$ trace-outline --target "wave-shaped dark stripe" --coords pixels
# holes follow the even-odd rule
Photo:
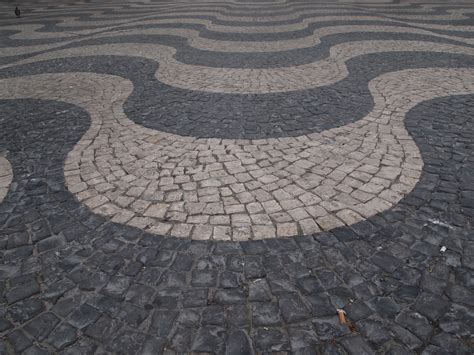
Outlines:
[[[158,15],[146,19],[172,19],[181,18],[185,19],[192,18],[208,20],[217,25],[232,26],[266,26],[270,25],[274,26],[281,25],[294,24],[299,23],[306,19],[316,17],[322,17],[339,16],[343,17],[360,16],[370,16],[375,15],[367,11],[361,11],[363,12],[347,13],[338,14],[337,12],[329,14],[327,13],[317,14],[303,14],[294,19],[265,22],[252,22],[249,18],[249,21],[232,21],[219,19],[215,16],[209,15],[196,15],[164,16]],[[468,19],[457,19],[435,20],[430,19],[427,13],[425,19],[413,19],[393,18],[394,20],[403,21],[408,21],[412,23],[427,24],[440,24],[461,25],[473,25],[474,14],[467,14]],[[68,27],[66,24],[62,23],[60,27],[56,27],[52,24],[59,23],[59,20],[43,20],[39,23],[46,23],[52,27],[47,30],[51,32],[60,31],[72,31],[86,29],[93,29],[99,26],[87,26],[87,22],[98,21],[97,19],[89,18],[90,14],[85,14],[78,16],[78,20],[84,22],[85,26],[76,26]],[[38,24],[38,21],[23,21],[24,24]],[[388,15],[379,14],[383,18],[391,19],[392,18]],[[123,21],[127,21],[127,19],[116,19],[112,17],[110,20]],[[107,20],[106,17],[100,20]],[[133,18],[131,21],[135,21]]]
[[[460,45],[471,49],[474,45],[435,36],[404,33],[392,33],[356,32],[352,33],[345,33],[329,35],[322,38],[321,43],[315,46],[301,49],[296,49],[279,52],[233,53],[209,51],[194,48],[188,45],[186,40],[171,36],[126,36],[118,38],[112,38],[92,40],[85,40],[79,45],[94,44],[121,43],[156,43],[170,45],[177,49],[176,59],[182,63],[212,67],[239,68],[274,68],[301,65],[328,58],[330,49],[336,45],[341,43],[360,42],[362,46],[364,41],[380,40],[421,41],[437,43],[446,43]],[[78,45],[73,45],[70,47],[75,47]]]
[[[177,134],[203,137],[236,138],[249,139],[294,136],[321,131],[353,122],[365,116],[373,108],[373,101],[367,87],[369,81],[383,73],[412,68],[437,67],[474,67],[474,57],[470,56],[435,53],[401,53],[378,53],[353,58],[347,62],[349,77],[330,86],[287,93],[250,95],[219,94],[180,89],[160,83],[153,75],[159,64],[142,58],[130,57],[94,57],[61,59],[19,66],[0,71],[0,77],[22,76],[31,74],[80,71],[116,75],[127,78],[133,82],[135,88],[123,108],[131,120],[146,127]]]
[[[175,48],[177,52],[175,58],[182,63],[210,67],[235,68],[275,68],[300,65],[306,64],[327,58],[331,48],[339,44],[360,41],[362,46],[364,41],[378,40],[423,41],[437,43],[444,43],[460,45],[470,48],[474,46],[466,43],[434,36],[407,33],[367,32],[359,32],[335,34],[322,37],[321,43],[311,47],[277,52],[260,52],[246,53],[220,52],[198,49],[189,45],[187,39],[181,36],[165,35],[136,35],[87,39],[60,47],[29,54],[4,59],[5,62],[12,62],[19,59],[28,58],[41,53],[46,53],[61,49],[74,48],[91,45],[103,45],[115,43],[145,43],[166,45]],[[201,33],[208,34],[206,30],[201,29]]]
[[[322,28],[334,26],[353,25],[394,26],[401,27],[427,29],[414,25],[389,22],[381,20],[377,21],[354,21],[342,19],[334,22],[334,20],[311,23],[304,29],[277,33],[245,33],[219,32],[207,29],[204,25],[194,24],[164,24],[142,25],[135,23],[130,25],[124,24],[119,27],[120,30],[158,28],[188,28],[198,30],[201,38],[230,41],[266,41],[292,39],[311,36],[315,30]],[[0,27],[0,32],[2,39],[2,47],[28,46],[31,45],[55,43],[69,40],[66,38],[55,38],[35,39],[31,40],[25,39],[12,39],[8,37],[21,31],[9,30],[2,31]],[[436,34],[472,38],[474,33],[454,30],[428,29]],[[37,30],[39,32],[63,32],[62,28],[56,26],[57,22],[43,22],[44,27]],[[71,38],[88,38],[88,35],[79,35]],[[100,28],[97,33],[107,33],[107,31],[100,31]]]

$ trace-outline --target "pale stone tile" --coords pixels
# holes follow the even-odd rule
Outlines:
[[[255,240],[261,239],[274,238],[275,236],[275,229],[273,226],[269,225],[255,225],[257,226],[252,226],[253,235]]]
[[[296,223],[281,223],[277,224],[277,237],[285,237],[296,236],[298,233],[298,228]]]
[[[243,241],[250,240],[252,237],[251,231],[250,227],[233,227],[232,230],[232,240],[237,241]]]
[[[315,221],[311,218],[306,218],[308,219],[301,220],[298,222],[301,230],[304,235],[307,235],[317,233],[321,231],[319,227]]]
[[[192,239],[199,240],[209,240],[213,234],[213,227],[208,225],[196,225],[193,230],[192,235]]]
[[[325,215],[327,216],[320,217],[316,219],[317,224],[322,228],[320,229],[327,231],[344,225],[345,224],[332,215]]]
[[[160,235],[165,235],[171,230],[172,226],[171,224],[165,223],[158,223],[149,227],[148,231],[151,233],[157,234]]]
[[[361,221],[365,219],[353,210],[346,209],[340,211],[335,215],[346,224],[351,225]]]
[[[215,240],[231,240],[232,238],[232,231],[231,227],[220,226],[217,226],[213,227],[213,237],[211,237]]]

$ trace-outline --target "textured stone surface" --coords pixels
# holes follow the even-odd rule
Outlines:
[[[12,178],[12,170],[10,164],[6,158],[2,155],[0,155],[0,203],[6,195],[10,186],[10,185]]]
[[[447,353],[472,354],[474,241],[473,126],[474,109],[473,8],[471,4],[329,3],[250,2],[187,3],[150,2],[49,4],[45,2],[21,4],[22,18],[13,18],[12,3],[0,3],[0,280],[0,354],[183,353],[254,354],[275,352],[304,354]],[[340,324],[336,308],[345,310],[348,324]]]

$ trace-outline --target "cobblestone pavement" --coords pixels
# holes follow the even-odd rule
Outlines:
[[[274,1],[173,1],[21,2],[22,17],[13,16],[14,2],[0,2],[0,354],[150,354],[201,353],[224,354],[473,354],[474,342],[474,4],[458,2],[304,2]],[[345,311],[346,324],[341,324],[337,309]]]

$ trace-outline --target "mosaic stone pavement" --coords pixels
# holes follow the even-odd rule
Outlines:
[[[474,354],[474,4],[467,2],[386,1],[382,2],[263,1],[153,1],[21,2],[22,18],[13,16],[14,2],[0,2],[0,354],[210,354]],[[337,308],[346,311],[346,324],[340,324]]]

